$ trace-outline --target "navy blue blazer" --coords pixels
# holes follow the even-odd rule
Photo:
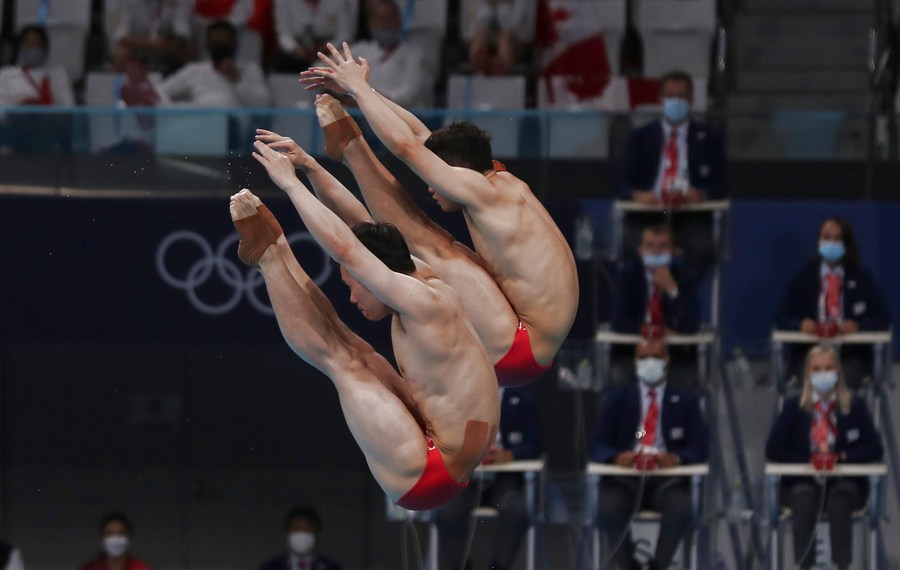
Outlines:
[[[766,447],[766,457],[769,461],[787,463],[808,463],[811,459],[811,439],[812,415],[799,407],[799,397],[795,396],[785,401],[784,405],[770,432]],[[848,463],[866,463],[879,461],[882,457],[883,451],[882,444],[864,400],[854,397],[848,414],[837,413],[837,433],[834,452],[839,453],[846,453]]]
[[[501,405],[500,431],[503,448],[511,451],[515,460],[537,459],[543,452],[543,443],[535,396],[525,391],[512,388],[505,388]]]
[[[870,272],[864,268],[850,269],[845,267],[843,285],[843,310],[844,318],[854,320],[862,330],[887,330],[890,326],[890,319],[882,297]],[[818,320],[819,314],[819,303],[822,281],[820,260],[815,260],[807,265],[792,281],[782,304],[780,312],[776,319],[778,328],[784,330],[799,330],[803,318]]]
[[[683,464],[703,463],[707,460],[709,448],[707,427],[700,409],[698,397],[667,384],[662,404],[661,431],[667,452],[677,454]],[[636,436],[641,420],[641,397],[638,382],[626,387],[609,390],[603,401],[591,452],[592,461],[611,464],[619,453],[633,450],[637,441]]]
[[[336,562],[318,554],[314,556],[310,570],[342,570],[342,566]],[[290,570],[288,555],[284,554],[260,565],[260,570]]]
[[[708,199],[722,199],[725,195],[724,156],[722,139],[717,131],[708,126],[691,120],[688,125],[687,146],[688,177],[690,185],[706,193]],[[664,131],[661,121],[654,122],[631,133],[626,146],[622,176],[617,191],[617,198],[624,200],[632,200],[632,191],[652,189],[658,176],[662,156]]]
[[[612,311],[612,329],[617,332],[637,334],[645,321],[648,299],[648,286],[645,268],[640,259],[625,264],[619,273]],[[679,295],[673,300],[663,293],[662,298],[663,317],[667,328],[680,333],[690,334],[698,331],[700,323],[700,305],[695,287],[685,276],[683,268],[678,264],[673,264],[670,268],[673,277],[678,285]]]

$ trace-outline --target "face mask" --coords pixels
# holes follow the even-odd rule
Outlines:
[[[402,34],[400,29],[389,29],[385,30],[376,30],[371,32],[373,40],[382,48],[390,48],[400,43],[402,38]]]
[[[27,67],[40,67],[45,63],[47,54],[43,48],[35,47],[22,47],[18,54],[18,62],[20,66]]]
[[[210,57],[215,64],[217,64],[224,60],[235,58],[236,52],[236,46],[229,44],[223,44],[219,45],[208,46]]]
[[[819,243],[819,254],[825,261],[834,262],[839,261],[846,254],[846,249],[842,241],[821,240]]]
[[[645,254],[642,256],[642,260],[645,267],[652,268],[667,266],[670,266],[672,257],[670,253],[664,253],[660,254]]]
[[[647,357],[636,360],[636,373],[639,379],[645,384],[649,386],[659,385],[665,376],[666,368],[666,361],[662,359],[654,357]]]
[[[816,392],[823,395],[832,391],[838,382],[838,375],[836,371],[824,371],[820,372],[815,372],[811,374],[811,383]]]
[[[112,557],[118,557],[123,555],[127,550],[129,542],[128,536],[120,535],[111,535],[103,538],[103,549],[106,554]]]
[[[668,97],[663,99],[663,115],[670,123],[680,123],[687,117],[690,110],[689,102],[685,99],[677,97]]]
[[[303,555],[312,552],[315,544],[315,535],[311,533],[303,531],[299,531],[288,534],[288,546],[291,551],[299,555]]]

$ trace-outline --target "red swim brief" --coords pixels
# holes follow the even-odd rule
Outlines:
[[[519,322],[518,328],[515,334],[513,343],[508,352],[494,366],[499,385],[506,387],[516,387],[525,385],[537,379],[553,365],[542,366],[535,359],[531,347],[529,334],[523,323]]]
[[[433,440],[427,437],[428,449],[425,469],[416,484],[395,503],[399,506],[409,510],[429,510],[437,508],[447,503],[454,498],[464,489],[468,486],[468,482],[464,483],[459,483],[450,476],[440,453],[434,445]]]

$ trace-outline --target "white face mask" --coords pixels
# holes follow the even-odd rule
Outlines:
[[[829,371],[813,372],[811,375],[811,383],[814,389],[821,395],[825,395],[831,392],[838,382],[838,376],[837,371]]]
[[[666,360],[654,357],[639,358],[636,362],[636,373],[639,379],[645,384],[649,386],[654,386],[659,384],[664,380],[666,369]]]
[[[297,532],[293,532],[288,535],[288,546],[291,551],[296,554],[301,555],[309,554],[313,550],[315,543],[315,534],[303,531],[299,531]]]
[[[110,535],[103,538],[102,546],[105,553],[112,557],[118,557],[123,555],[127,551],[129,543],[128,537],[123,535]]]

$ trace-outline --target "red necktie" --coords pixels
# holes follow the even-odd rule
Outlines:
[[[812,430],[812,439],[816,449],[821,452],[827,452],[829,449],[829,435],[836,433],[836,428],[833,423],[831,417],[835,407],[835,402],[831,401],[827,407],[820,402],[816,402],[815,407],[817,414],[817,418]]]
[[[665,167],[663,175],[662,190],[670,190],[678,175],[678,166],[679,158],[677,138],[677,131],[673,129],[664,150],[665,158]]]
[[[659,413],[655,390],[651,388],[648,392],[649,402],[644,423],[644,433],[641,439],[641,444],[647,446],[653,446],[655,439],[657,428]]]
[[[653,288],[653,292],[649,301],[648,307],[649,323],[653,325],[662,325],[664,324],[661,293],[659,287],[655,286]]]
[[[36,81],[28,69],[23,68],[23,72],[27,80],[35,89],[38,93],[38,99],[36,100],[29,101],[30,104],[45,105],[53,105],[53,95],[49,75],[45,75],[40,84]]]
[[[825,305],[826,318],[834,320],[839,320],[841,316],[841,305],[840,301],[841,293],[841,277],[833,273],[829,273],[825,275],[826,282]]]

